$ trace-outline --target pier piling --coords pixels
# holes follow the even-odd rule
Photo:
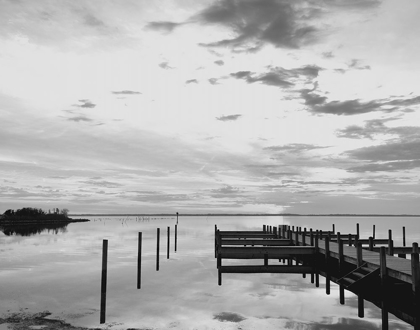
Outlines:
[[[156,254],[156,271],[159,271],[159,261],[160,245],[160,228],[157,228],[157,237]]]
[[[138,251],[137,270],[137,289],[140,289],[141,287],[141,272],[142,254],[142,232],[139,232],[138,235]]]
[[[102,266],[101,287],[101,293],[100,314],[100,324],[101,324],[105,323],[106,315],[106,302],[107,280],[107,269],[108,247],[108,240],[104,239],[103,241],[102,256]]]

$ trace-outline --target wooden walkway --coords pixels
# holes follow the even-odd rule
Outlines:
[[[388,311],[413,326],[415,330],[420,330],[420,273],[418,244],[414,242],[412,247],[405,247],[405,227],[402,247],[394,247],[391,230],[388,239],[360,239],[357,225],[357,234],[342,235],[334,231],[307,231],[300,228],[292,229],[285,225],[274,227],[264,225],[262,231],[219,231],[215,225],[215,257],[217,257],[218,279],[220,286],[222,282],[222,273],[280,273],[311,274],[311,281],[318,287],[320,274],[326,277],[326,293],[330,295],[330,281],[338,283],[340,291],[340,304],[344,304],[344,289],[349,290],[357,295],[359,317],[364,317],[364,298],[381,308],[383,330],[388,330]],[[222,259],[259,259],[264,260],[263,265],[222,265]],[[275,264],[269,260],[283,261],[283,264]],[[411,255],[411,259],[406,259],[406,254]]]

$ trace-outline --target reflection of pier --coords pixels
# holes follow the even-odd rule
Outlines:
[[[405,234],[403,241],[404,246],[398,247],[394,246],[390,230],[388,239],[378,239],[371,237],[367,239],[360,239],[358,227],[356,234],[342,235],[334,230],[325,232],[296,228],[284,225],[278,227],[264,226],[262,231],[221,231],[215,228],[215,254],[217,261],[219,284],[221,286],[223,273],[287,273],[310,274],[312,283],[319,287],[319,275],[326,277],[326,293],[330,295],[330,282],[338,283],[340,290],[340,303],[345,304],[344,293],[345,289],[354,293],[358,296],[358,310],[360,318],[364,316],[364,299],[369,301],[382,309],[382,329],[388,329],[388,311],[402,320],[414,326],[415,330],[420,328],[420,276],[418,244],[414,242],[412,247],[405,247]],[[263,265],[222,265],[222,259],[263,259]],[[282,264],[268,263],[273,259]],[[411,256],[411,260],[406,258],[407,255]]]

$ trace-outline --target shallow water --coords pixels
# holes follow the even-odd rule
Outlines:
[[[0,314],[24,310],[32,313],[49,310],[54,318],[60,318],[74,325],[90,327],[100,327],[99,322],[102,240],[109,239],[106,325],[100,326],[114,329],[139,328],[168,329],[354,329],[377,329],[381,321],[381,311],[375,306],[365,301],[365,317],[361,320],[357,315],[357,297],[346,291],[346,305],[339,305],[338,286],[332,283],[330,296],[325,294],[325,279],[321,278],[319,289],[310,283],[310,279],[294,274],[223,274],[223,286],[217,286],[216,261],[214,257],[214,225],[223,230],[261,230],[263,224],[272,225],[285,224],[330,231],[334,222],[336,231],[343,233],[356,233],[356,223],[360,223],[361,237],[366,238],[372,235],[372,226],[376,224],[376,238],[388,238],[388,228],[393,230],[394,246],[402,245],[402,226],[406,227],[407,245],[420,240],[420,218],[391,217],[225,217],[180,217],[178,227],[178,252],[174,252],[174,233],[175,217],[153,217],[146,219],[135,217],[123,217],[91,218],[90,222],[69,224],[65,230],[44,232],[31,236],[5,235],[0,231]],[[143,233],[142,289],[137,290],[136,285],[138,231]],[[390,315],[390,329],[412,329],[412,327]],[[160,242],[160,270],[156,271],[156,228],[161,229]],[[168,225],[171,231],[170,258],[166,259],[167,233]]]

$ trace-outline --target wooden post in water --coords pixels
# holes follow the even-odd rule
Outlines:
[[[374,240],[375,238],[375,224],[373,224],[373,235],[372,236]]]
[[[157,228],[157,240],[156,257],[156,271],[159,271],[159,256],[160,250],[159,252],[160,248],[160,228]]]
[[[352,234],[349,234],[348,243],[349,246],[352,246]]]
[[[417,309],[420,305],[420,275],[419,258],[419,254],[417,253],[411,253],[411,260],[412,280],[412,286],[414,297],[414,301],[417,307]]]
[[[357,239],[360,238],[360,227],[358,222],[356,225],[356,233]]]
[[[142,232],[139,232],[138,235],[138,251],[137,270],[137,289],[140,289],[141,287],[141,272],[142,254]]]
[[[266,233],[266,225],[263,225],[263,232]]]
[[[386,300],[387,298],[386,292],[387,280],[386,254],[386,250],[384,246],[380,246],[380,274],[381,282],[382,304],[381,308],[382,318],[382,329],[387,330],[388,330],[388,316]]]
[[[106,302],[107,280],[107,267],[108,245],[108,240],[104,239],[103,241],[102,258],[102,266],[101,287],[101,292],[100,313],[100,324],[106,323],[105,322],[106,316]]]
[[[314,259],[315,277],[315,283],[316,287],[319,287],[319,273],[318,266],[319,250],[318,233],[317,233],[315,237],[315,255]]]
[[[406,237],[405,226],[402,227],[403,233],[403,247],[407,246],[406,245]]]
[[[178,224],[178,215],[179,215],[177,211],[176,214],[177,219],[176,224]]]
[[[174,246],[174,250],[176,254],[177,250],[177,225],[175,225],[175,237],[174,241],[175,239]],[[217,226],[216,227],[217,229]]]
[[[329,243],[330,241],[329,236],[326,236],[325,239],[325,254],[326,272],[326,294],[329,295],[330,293],[330,271],[329,262],[330,250]]]
[[[335,234],[335,224],[332,224],[332,233]]]
[[[388,251],[390,256],[393,256],[394,254],[394,247],[393,240],[391,240],[389,241],[389,245],[388,247],[389,251]]]
[[[170,228],[168,225],[167,230],[167,259],[169,259],[170,253]]]
[[[373,242],[373,237],[371,237],[373,236],[369,237],[369,251],[373,251],[373,249],[374,243],[373,244],[374,240]]]
[[[339,257],[339,273],[341,277],[343,273],[344,259],[344,249],[343,242],[341,239],[341,237],[340,232],[337,232],[337,238]],[[344,305],[345,301],[345,297],[344,292],[345,292],[344,287],[343,285],[339,285],[339,296],[340,304],[343,305]]]
[[[359,293],[358,296],[358,316],[361,318],[365,317],[364,316],[364,301],[362,295],[362,293]],[[362,266],[363,262],[362,248],[362,244],[361,243],[357,243],[357,266],[360,267]]]

